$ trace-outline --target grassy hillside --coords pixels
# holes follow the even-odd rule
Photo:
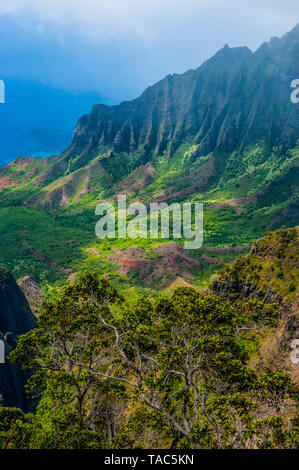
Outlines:
[[[138,200],[147,204],[154,201],[168,201],[204,202],[204,247],[200,250],[190,251],[189,256],[201,261],[201,266],[191,278],[182,271],[178,276],[196,285],[203,284],[224,262],[232,260],[235,255],[235,247],[239,247],[240,253],[245,253],[251,243],[271,229],[298,224],[297,181],[298,148],[283,154],[277,150],[272,152],[270,157],[266,158],[264,148],[256,147],[243,156],[235,169],[231,164],[233,156],[228,159],[211,189],[203,189],[199,192],[193,188],[195,182],[203,185],[215,156],[206,157],[194,163],[190,163],[189,158],[192,153],[192,146],[186,151],[186,146],[169,160],[162,158],[152,164],[150,170],[143,168],[109,189],[105,197],[112,202],[119,193],[126,194],[130,202]],[[97,220],[94,211],[99,199],[99,191],[90,192],[77,202],[75,193],[69,200],[68,205],[51,211],[27,206],[28,195],[41,202],[51,189],[46,186],[40,190],[36,183],[49,166],[40,160],[25,163],[20,161],[2,171],[2,181],[9,181],[11,185],[0,192],[0,225],[2,235],[0,241],[0,262],[6,266],[18,277],[29,275],[46,278],[51,282],[60,279],[65,279],[73,273],[93,265],[101,273],[104,267],[106,271],[115,272],[118,268],[107,259],[113,251],[123,251],[125,257],[128,248],[136,245],[145,250],[145,256],[154,249],[157,244],[171,242],[172,238],[168,240],[113,240],[99,241],[96,237],[94,231]],[[160,280],[157,276],[152,282],[147,282],[132,269],[127,275],[135,283],[156,288]],[[26,180],[27,168],[33,173],[30,181]],[[171,284],[175,277],[171,276],[161,284]],[[58,180],[55,184],[60,191],[61,184]],[[195,194],[188,195],[190,186]],[[222,157],[218,156],[219,165]],[[221,249],[215,253],[217,247]]]
[[[298,338],[299,332],[299,227],[289,230],[284,228],[272,233],[257,241],[253,246],[248,256],[239,258],[223,269],[220,275],[213,277],[212,291],[236,304],[240,302],[257,300],[263,304],[274,302],[280,306],[281,315],[277,328],[269,329],[264,336],[256,339],[259,349],[252,358],[252,364],[270,364],[275,367],[280,367],[288,371],[297,382],[299,381],[298,365],[290,360],[292,341]]]
[[[34,371],[28,389],[39,400],[36,409],[27,415],[20,410],[0,407],[0,446],[7,448],[54,449],[76,448],[117,449],[147,448],[201,449],[297,449],[299,445],[298,411],[299,385],[298,366],[291,360],[292,342],[298,335],[298,272],[299,228],[278,230],[257,241],[247,256],[239,258],[225,268],[213,283],[211,291],[201,292],[186,285],[166,294],[154,295],[149,292],[133,297],[128,290],[118,291],[117,282],[90,272],[81,273],[78,279],[59,291],[50,301],[45,302],[38,318],[39,327],[22,336],[11,356],[14,361],[20,361]]]

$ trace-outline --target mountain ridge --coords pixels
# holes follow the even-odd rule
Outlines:
[[[95,105],[90,114],[80,117],[69,147],[60,155],[45,159],[19,159],[0,170],[0,207],[9,219],[9,207],[22,208],[22,217],[31,227],[33,214],[39,231],[43,234],[42,220],[47,219],[52,228],[54,218],[57,229],[75,227],[85,234],[86,248],[97,248],[88,244],[94,235],[95,218],[94,209],[100,200],[114,202],[118,194],[126,194],[129,199],[142,202],[147,205],[151,202],[203,202],[205,212],[205,243],[209,246],[247,246],[270,230],[299,225],[299,106],[291,102],[291,81],[299,76],[298,62],[299,52],[299,24],[293,30],[282,37],[263,44],[254,53],[246,47],[234,48],[225,46],[197,69],[168,76],[146,90],[139,98],[113,106]],[[21,255],[36,262],[35,252],[42,253],[45,265],[51,258],[51,266],[61,264],[62,241],[66,236],[56,237],[57,257],[45,246],[22,235]],[[59,274],[70,269],[69,260],[59,268]],[[20,256],[18,248],[13,245],[12,250],[18,260]],[[37,275],[37,272],[26,270],[21,275]],[[2,260],[8,261],[4,252]]]
[[[299,131],[299,112],[290,101],[290,84],[295,75],[296,66],[288,59],[286,67],[284,55],[291,57],[298,51],[299,37],[298,25],[292,31],[281,38],[264,44],[253,53],[247,47],[233,48],[226,46],[195,70],[190,70],[181,75],[176,74],[168,76],[154,85],[147,88],[139,98],[112,106],[100,104],[93,107],[91,113],[80,117],[69,148],[38,177],[38,185],[43,185],[92,165],[96,176],[83,174],[81,180],[88,177],[90,188],[108,185],[126,176],[132,170],[162,155],[170,159],[185,141],[197,147],[192,159],[215,152],[230,153],[236,149],[240,154],[251,144],[263,139],[268,147],[281,144],[287,148],[294,147]],[[100,185],[91,182],[100,177]]]

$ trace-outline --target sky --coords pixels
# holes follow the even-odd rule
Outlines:
[[[0,79],[4,80],[6,88],[6,103],[0,105],[0,167],[21,156],[45,156],[61,153],[70,143],[78,118],[83,114],[89,113],[93,104],[100,103],[111,105],[136,98],[147,88],[171,73],[181,73],[198,67],[226,44],[231,47],[246,46],[254,50],[274,36],[281,36],[292,29],[299,21],[299,0],[252,0],[245,2],[238,0],[0,0]]]
[[[277,0],[251,0],[245,3],[238,0],[11,0],[0,0],[0,78],[33,80],[44,85],[75,93],[97,93],[106,104],[114,104],[137,97],[147,87],[171,73],[182,73],[189,69],[197,68],[205,60],[213,55],[227,43],[230,47],[246,45],[253,50],[273,36],[281,36],[293,28],[299,21],[299,0]]]

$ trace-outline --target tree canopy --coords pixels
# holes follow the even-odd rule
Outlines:
[[[254,300],[231,303],[213,295],[205,295],[191,288],[179,288],[169,295],[160,295],[156,298],[140,298],[133,305],[107,281],[90,272],[85,272],[53,301],[45,302],[39,318],[37,328],[20,337],[17,347],[11,356],[14,361],[19,361],[33,373],[27,387],[33,398],[33,411],[27,414],[15,409],[0,409],[0,444],[6,448],[247,448],[297,448],[299,441],[298,388],[287,374],[280,370],[261,366],[252,368],[251,359],[253,354],[258,354],[259,340],[267,329],[275,327],[280,314],[279,306]]]

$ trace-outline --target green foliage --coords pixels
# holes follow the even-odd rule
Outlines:
[[[293,412],[298,402],[299,391],[288,375],[279,370],[265,369],[258,372],[250,367],[251,345],[266,328],[276,325],[279,314],[278,306],[256,301],[229,303],[214,295],[206,296],[190,288],[179,288],[170,295],[161,295],[156,298],[142,297],[131,303],[113,287],[109,281],[89,272],[85,272],[53,301],[46,301],[38,320],[38,328],[22,336],[11,358],[22,363],[33,372],[27,390],[40,400],[35,414],[25,415],[18,411],[2,411],[4,415],[1,438],[3,447],[42,448],[143,448],[165,447],[188,448],[289,448],[298,447],[298,421]],[[286,409],[290,410],[290,422],[285,414]]]
[[[290,282],[289,287],[289,292],[291,293],[297,290],[295,289],[297,288],[295,282],[291,281],[293,282]]]
[[[170,157],[168,146],[163,154],[152,159],[152,175],[143,181],[143,168],[140,161],[142,147],[133,155],[125,153],[114,153],[113,158],[107,159],[110,148],[104,149],[100,155],[96,154],[91,162],[98,170],[92,179],[88,192],[82,191],[91,173],[89,167],[83,168],[81,173],[72,173],[77,164],[77,155],[70,160],[68,169],[62,174],[53,175],[41,189],[37,183],[38,178],[43,177],[51,162],[44,166],[40,160],[33,161],[25,167],[21,161],[2,170],[2,175],[16,185],[0,192],[0,227],[2,235],[0,243],[0,262],[12,271],[17,278],[30,274],[38,278],[45,276],[50,283],[65,281],[69,274],[85,269],[96,270],[99,274],[115,272],[116,267],[107,261],[107,250],[116,247],[121,250],[128,248],[128,240],[107,240],[102,243],[96,241],[94,230],[97,219],[93,212],[98,201],[117,194],[118,182],[124,190],[128,190],[129,202],[137,200],[148,204],[163,196],[170,197],[170,202],[204,202],[204,244],[211,247],[246,247],[265,234],[269,228],[278,228],[284,223],[290,226],[298,224],[298,210],[295,202],[298,194],[298,147],[287,150],[280,146],[270,149],[262,141],[245,149],[241,155],[235,152],[229,154],[219,153],[204,155],[199,154],[199,146],[187,138]],[[233,250],[230,256],[217,255],[219,265],[203,261],[201,272],[194,274],[193,285],[205,286],[210,276],[224,263],[235,257]],[[61,207],[60,195],[64,184],[68,183],[70,177],[69,203],[65,208]],[[129,283],[145,287],[139,273],[129,275]],[[98,257],[86,251],[95,245],[103,256]],[[97,165],[105,163],[109,178]],[[143,240],[134,240],[135,245],[144,247]],[[149,240],[147,244],[150,250],[157,242]],[[35,209],[41,205],[52,211]],[[190,253],[198,258],[200,253]],[[284,279],[282,271],[279,278]],[[193,185],[198,181],[199,187]]]

